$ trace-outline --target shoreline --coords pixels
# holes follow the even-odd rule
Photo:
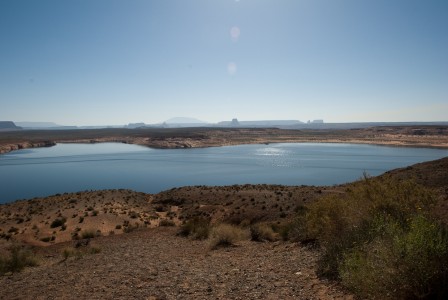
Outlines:
[[[293,130],[269,128],[242,128],[234,129],[220,128],[216,129],[204,128],[171,129],[159,130],[144,129],[140,130],[94,130],[40,131],[11,132],[7,134],[0,134],[0,155],[16,150],[41,147],[50,147],[60,143],[97,143],[112,142],[139,145],[157,149],[179,149],[217,147],[250,144],[295,143],[337,143],[379,145],[385,146],[448,149],[448,126],[443,127],[437,126],[418,127],[412,126],[402,126],[400,127],[376,127],[364,129],[346,130]]]
[[[52,147],[58,144],[86,144],[109,143],[118,143],[138,145],[156,149],[179,149],[198,148],[219,147],[245,145],[258,144],[267,144],[265,145],[284,143],[320,143],[343,144],[356,144],[371,145],[391,147],[431,148],[436,149],[448,149],[448,143],[418,143],[407,141],[380,141],[370,140],[350,139],[346,140],[334,139],[318,139],[288,140],[274,141],[270,140],[250,141],[237,141],[239,142],[230,141],[223,143],[199,143],[186,140],[178,141],[163,141],[162,143],[144,142],[137,140],[127,140],[111,138],[103,138],[105,139],[85,140],[79,140],[39,142],[35,143],[31,142],[25,142],[14,144],[10,144],[0,145],[0,155],[23,149],[39,148]]]
[[[14,144],[10,144],[0,145],[0,155],[19,150],[33,148],[37,148],[52,147],[58,144],[56,143],[58,142],[49,141],[47,142],[38,142],[36,143],[26,142]]]

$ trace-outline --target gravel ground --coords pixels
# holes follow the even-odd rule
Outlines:
[[[317,253],[313,250],[288,242],[264,243],[244,241],[232,247],[209,250],[207,241],[196,241],[176,236],[176,228],[141,229],[127,234],[92,239],[89,246],[101,249],[101,253],[84,255],[80,258],[70,257],[63,261],[62,249],[73,246],[72,242],[58,244],[40,249],[41,262],[38,267],[28,268],[20,273],[6,275],[0,278],[0,299],[7,299],[353,299],[335,284],[318,279],[315,274],[315,265]]]

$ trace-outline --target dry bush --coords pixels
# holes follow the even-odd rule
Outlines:
[[[13,245],[10,249],[9,256],[4,257],[0,255],[0,275],[10,272],[18,272],[26,267],[31,266],[36,266],[38,263],[36,258],[32,252],[18,245]]]
[[[250,230],[251,240],[254,241],[261,242],[266,241],[270,242],[279,240],[279,235],[275,232],[274,231],[271,224],[263,223],[257,223],[250,226]]]
[[[235,245],[235,243],[239,241],[248,239],[249,235],[248,231],[236,226],[228,224],[222,223],[212,228],[210,233],[209,240],[209,248],[213,250],[222,247],[230,246]]]
[[[63,257],[63,261],[66,261],[68,258],[73,257],[76,259],[81,259],[84,255],[91,254],[97,254],[101,252],[101,248],[100,247],[92,246],[86,246],[87,247],[83,247],[71,248],[70,247],[63,249],[62,253]]]
[[[159,224],[159,226],[166,227],[171,227],[175,226],[175,225],[174,221],[167,219],[162,219]]]
[[[88,239],[96,237],[96,233],[95,230],[89,229],[82,231],[81,236],[82,239]]]
[[[203,240],[208,238],[209,237],[210,229],[210,220],[207,218],[199,217],[195,217],[187,221],[181,226],[179,231],[178,234],[179,235],[187,237],[188,236],[196,240]]]
[[[50,228],[54,228],[63,226],[64,224],[65,226],[66,219],[65,217],[61,217],[56,219],[50,224]]]

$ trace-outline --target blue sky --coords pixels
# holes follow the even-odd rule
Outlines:
[[[51,121],[66,125],[99,125],[135,122],[157,123],[173,117],[185,116],[213,122],[235,118],[240,120],[293,119],[297,120],[322,119],[328,122],[389,121],[448,121],[448,1],[442,0],[168,0],[66,0],[0,0],[0,120],[25,121]]]

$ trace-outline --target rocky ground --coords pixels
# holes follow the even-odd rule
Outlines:
[[[162,228],[137,230],[125,235],[103,237],[92,239],[91,244],[102,252],[86,255],[80,258],[70,257],[64,261],[62,249],[72,246],[72,242],[45,247],[41,264],[37,267],[27,269],[23,272],[1,277],[0,281],[1,289],[0,294],[3,299],[192,299],[351,299],[352,297],[342,291],[336,284],[318,279],[315,272],[316,251],[288,242],[263,243],[247,241],[243,241],[232,247],[209,250],[206,241],[195,241],[175,235],[177,229],[172,227]]]

